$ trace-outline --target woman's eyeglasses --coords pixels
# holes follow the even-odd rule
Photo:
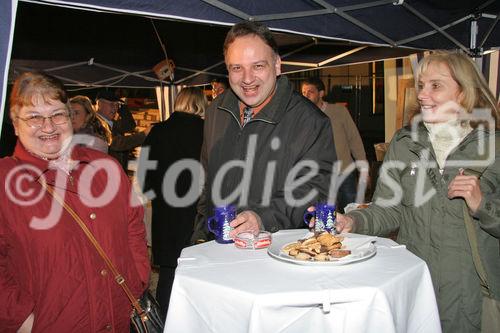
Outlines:
[[[49,119],[54,125],[62,125],[67,123],[69,119],[69,113],[67,112],[57,112],[59,113],[55,113],[50,116],[46,117],[41,115],[33,115],[26,118],[22,118],[18,116],[16,116],[16,118],[24,121],[29,126],[35,128],[39,128],[43,126],[45,121],[45,119]]]

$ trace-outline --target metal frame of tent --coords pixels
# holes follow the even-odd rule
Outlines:
[[[479,13],[482,9],[495,2],[495,0],[490,0],[478,7],[478,14],[468,14],[445,25],[439,26],[414,7],[404,0],[388,0],[374,1],[360,4],[337,7],[330,4],[323,0],[311,0],[323,9],[319,9],[287,13],[257,15],[253,16],[232,7],[221,1],[217,0],[201,0],[244,20],[257,21],[263,22],[274,20],[279,20],[322,15],[328,14],[337,15],[360,28],[384,41],[384,45],[396,47],[400,46],[404,46],[413,41],[427,37],[434,34],[440,34],[449,40],[459,48],[473,56],[477,56],[481,55],[483,46],[500,19],[500,12],[495,15],[484,13]],[[372,8],[386,5],[400,6],[417,17],[432,29],[413,37],[400,40],[394,40],[390,37],[353,17],[349,12],[362,9]],[[467,20],[471,20],[471,29],[470,44],[468,47],[464,45],[446,31],[448,29]],[[477,34],[478,36],[477,22],[480,18],[491,19],[492,22],[488,31],[479,44],[477,44]]]

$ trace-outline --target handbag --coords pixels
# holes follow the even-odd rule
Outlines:
[[[479,253],[477,236],[473,221],[469,213],[467,205],[464,203],[463,209],[464,213],[464,219],[468,238],[471,249],[472,256],[475,268],[480,280],[483,297],[481,323],[481,332],[486,333],[495,333],[500,332],[500,302],[492,297],[488,285],[486,272],[482,263]]]
[[[143,314],[137,312],[137,310],[133,307],[133,312],[131,316],[131,332],[144,333],[159,333],[163,332],[164,327],[164,323],[161,316],[160,307],[156,300],[148,290],[146,290],[138,301],[140,306],[143,310]]]
[[[86,225],[76,213],[55,191],[39,178],[38,181],[47,192],[54,197],[73,218],[83,231],[100,256],[101,256],[108,267],[118,285],[122,288],[132,305],[131,317],[131,332],[144,333],[159,333],[163,332],[164,324],[160,314],[160,306],[147,289],[143,294],[140,299],[136,299],[127,285],[124,278],[117,270],[111,261]]]

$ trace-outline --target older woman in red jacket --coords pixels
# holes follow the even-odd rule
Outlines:
[[[0,303],[3,309],[0,313],[0,332],[129,332],[131,306],[128,298],[77,223],[42,186],[42,181],[56,191],[79,216],[90,230],[123,277],[135,296],[139,297],[147,286],[149,266],[143,221],[143,208],[132,200],[129,180],[116,161],[101,152],[71,144],[72,132],[67,96],[62,85],[55,79],[42,73],[25,73],[16,80],[11,94],[10,111],[18,140],[13,156],[0,160],[0,186],[6,191],[0,191]]]

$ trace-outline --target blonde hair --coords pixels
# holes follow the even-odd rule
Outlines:
[[[82,128],[79,132],[87,134],[91,134],[99,137],[105,141],[109,145],[111,142],[111,133],[107,128],[102,122],[96,114],[95,109],[93,108],[91,100],[87,96],[77,95],[79,96],[72,97],[69,102],[71,104],[77,104],[83,107],[87,115],[87,119]],[[70,108],[71,115],[73,113]]]
[[[10,97],[10,118],[14,121],[20,109],[25,106],[33,106],[36,100],[48,103],[52,100],[58,100],[65,104],[68,102],[68,97],[62,82],[51,76],[41,72],[26,72],[22,74],[15,80]]]
[[[175,100],[174,107],[174,111],[184,112],[193,114],[204,118],[205,109],[207,108],[208,104],[207,100],[202,90],[198,88],[194,87],[186,87],[181,90],[177,96]]]
[[[499,128],[499,110],[495,98],[489,88],[488,84],[473,61],[466,54],[456,51],[450,51],[438,50],[423,58],[420,63],[416,75],[416,82],[418,83],[420,77],[427,69],[431,63],[437,63],[444,64],[449,68],[452,78],[458,85],[463,97],[461,101],[461,105],[467,113],[472,113],[474,108],[486,108],[491,110],[491,115],[495,120],[496,128]],[[420,112],[420,108],[416,100],[412,111],[412,117]]]

